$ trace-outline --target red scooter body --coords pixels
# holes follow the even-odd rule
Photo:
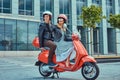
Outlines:
[[[82,75],[87,79],[92,79],[90,80],[97,78],[97,77],[99,73],[99,69],[97,65],[96,66],[96,61],[93,57],[89,56],[86,50],[80,41],[78,35],[74,34],[73,33],[72,37],[74,49],[76,53],[76,55],[74,59],[74,63],[71,63],[70,60],[70,56],[72,55],[69,55],[67,59],[63,61],[59,62],[56,61],[56,55],[54,55],[53,60],[54,63],[58,64],[55,68],[54,66],[54,70],[58,72],[71,71],[73,72],[79,70],[81,68],[86,66],[85,62],[86,63],[90,63],[94,65],[95,63],[95,67],[97,68],[95,68],[97,73],[96,76],[95,76],[92,78],[85,77],[87,76],[85,74],[82,68]],[[47,64],[48,62],[48,60],[49,50],[45,50],[41,52],[38,56],[38,62],[39,60],[42,64],[43,63]],[[35,47],[35,44],[34,45]],[[87,65],[88,67],[88,64]]]

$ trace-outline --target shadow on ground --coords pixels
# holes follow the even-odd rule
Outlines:
[[[21,80],[53,80],[51,79],[56,80],[83,80],[81,79],[76,79],[72,78],[74,79],[70,78],[54,78],[54,79],[50,77],[46,78],[40,77],[34,77],[30,78],[25,78]]]

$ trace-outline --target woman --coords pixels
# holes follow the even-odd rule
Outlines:
[[[67,19],[66,15],[62,14],[60,14],[57,19],[57,23],[56,27],[60,28],[61,30],[62,36],[60,40],[58,41],[55,42],[57,46],[56,53],[55,51],[56,55],[61,56],[60,54],[65,52],[72,47],[73,47],[72,42],[68,42],[64,40],[64,37],[66,36],[64,36],[66,32],[67,28],[66,21],[67,23]],[[57,61],[61,61],[63,59],[59,58],[61,59],[57,58]],[[65,54],[64,53],[62,58],[65,59],[64,55],[67,55]],[[58,38],[56,39],[58,40]],[[57,36],[57,35],[56,34],[56,36]]]

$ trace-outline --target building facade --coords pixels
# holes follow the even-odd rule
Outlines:
[[[0,51],[29,51],[38,50],[32,46],[32,41],[37,34],[38,32],[38,28],[40,23],[43,19],[42,17],[42,13],[47,10],[51,11],[53,13],[53,17],[52,21],[55,25],[57,21],[57,16],[61,13],[63,13],[67,15],[68,17],[68,23],[67,21],[68,27],[69,29],[74,32],[77,32],[77,28],[81,36],[81,40],[84,45],[88,51],[90,53],[88,54],[120,54],[120,39],[119,34],[120,36],[120,30],[112,28],[105,18],[103,19],[101,23],[97,25],[97,28],[93,30],[93,40],[92,44],[93,48],[93,52],[91,53],[91,47],[90,36],[90,32],[88,28],[82,28],[83,23],[81,19],[80,20],[80,15],[82,11],[82,9],[81,11],[82,6],[89,6],[93,4],[97,6],[101,6],[103,11],[103,15],[104,15],[108,18],[111,13],[114,14],[120,14],[120,0],[0,0]]]

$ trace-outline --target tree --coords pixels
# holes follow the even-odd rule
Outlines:
[[[120,14],[110,14],[110,18],[108,19],[108,21],[112,27],[120,29]],[[117,41],[116,41],[116,54],[117,54]],[[117,34],[117,33],[116,33]],[[116,37],[117,38],[117,37]],[[117,39],[116,39],[117,40]]]
[[[97,28],[96,27],[96,23],[100,23],[103,18],[105,18],[105,16],[102,16],[102,8],[98,6],[92,5],[89,7],[83,6],[82,9],[82,13],[80,17],[83,19],[83,27]]]
[[[110,17],[108,21],[112,27],[120,29],[120,14],[115,14],[117,15],[111,14],[110,13]]]
[[[91,46],[91,55],[93,52],[93,44],[92,46],[93,42],[93,28],[96,28],[96,24],[100,23],[103,18],[105,18],[105,16],[102,16],[102,8],[98,6],[92,5],[89,7],[83,6],[82,9],[82,13],[80,17],[81,18],[83,19],[83,27],[89,27],[90,29],[90,36],[91,40],[90,38],[91,42],[90,40]]]

